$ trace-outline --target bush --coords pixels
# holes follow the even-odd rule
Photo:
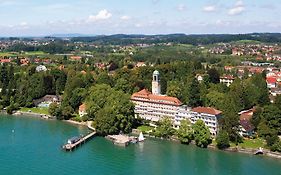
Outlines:
[[[278,141],[271,146],[270,149],[272,151],[274,151],[281,152],[281,141],[280,140]]]
[[[227,132],[223,130],[219,132],[216,139],[217,145],[218,148],[220,149],[224,149],[230,147],[229,138],[229,136]]]
[[[159,121],[158,126],[154,132],[152,133],[157,137],[159,137],[168,138],[173,135],[175,131],[172,126],[172,122],[170,118],[169,117],[165,117]]]

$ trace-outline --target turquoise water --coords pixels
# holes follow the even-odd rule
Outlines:
[[[0,175],[27,174],[54,175],[58,174],[77,175],[99,174],[103,175],[112,174],[116,175],[131,174],[143,174],[148,175],[153,174],[160,175],[164,174],[171,175],[185,174],[196,175],[202,175],[206,174],[221,175],[281,175],[281,160],[234,153],[229,153],[198,148],[194,146],[188,146],[166,141],[162,141],[154,139],[148,139],[144,143],[132,145],[126,148],[119,147],[114,145],[109,141],[100,137],[95,137],[84,145],[73,152],[63,152],[60,147],[68,138],[82,134],[87,132],[87,129],[66,123],[57,121],[50,121],[27,117],[12,117],[2,116],[0,119]]]

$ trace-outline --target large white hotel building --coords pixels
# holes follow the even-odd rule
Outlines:
[[[218,120],[221,116],[222,112],[213,108],[207,107],[199,107],[191,109],[183,105],[181,101],[174,97],[170,97],[165,95],[161,95],[160,76],[159,71],[153,71],[152,89],[152,93],[145,89],[133,94],[131,97],[131,101],[135,103],[135,114],[144,119],[156,122],[165,116],[167,116],[171,118],[173,122],[176,129],[178,129],[180,125],[180,121],[184,119],[188,119],[193,124],[199,119],[203,120],[210,130],[211,134],[215,136],[218,131]]]

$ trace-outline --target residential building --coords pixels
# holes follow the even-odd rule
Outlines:
[[[226,84],[227,88],[228,87],[232,84],[235,79],[234,77],[230,75],[228,75],[220,77],[220,83]]]
[[[86,105],[84,102],[83,104],[79,106],[79,116],[82,117],[86,115],[87,115],[86,109]]]
[[[60,103],[62,99],[61,100],[61,96],[53,95],[45,95],[45,96],[39,99],[37,99],[33,100],[34,105],[38,107],[50,107],[48,106],[52,103]]]
[[[276,88],[277,86],[277,78],[275,77],[266,77],[267,87],[270,88]]]
[[[240,120],[239,134],[242,136],[252,136],[254,133],[254,127],[251,122],[251,120],[253,116],[253,114],[255,110],[254,108],[248,110],[242,111],[240,113],[239,112],[240,118],[239,122]]]
[[[210,107],[197,107],[192,109],[185,106],[181,106],[183,107],[179,108],[176,114],[174,124],[174,126],[177,130],[180,126],[181,119],[182,120],[186,119],[188,120],[193,124],[200,119],[201,120],[205,123],[205,125],[209,127],[210,133],[214,136],[216,136],[218,132],[219,128],[218,120],[221,118],[222,111],[220,111]]]
[[[156,122],[160,120],[165,116],[170,117],[173,122],[174,128],[178,129],[180,125],[180,121],[184,119],[189,119],[193,125],[199,119],[203,120],[210,130],[211,134],[215,136],[218,131],[218,120],[221,116],[222,112],[210,107],[200,107],[192,109],[184,106],[180,100],[174,97],[170,97],[165,95],[161,95],[160,79],[160,75],[158,71],[154,71],[153,75],[152,86],[152,93],[146,89],[144,89],[136,93],[131,96],[131,100],[135,105],[135,109],[134,111],[136,115],[144,119],[151,121]]]
[[[161,95],[160,75],[158,71],[154,71],[153,73],[152,86],[152,93],[145,89],[133,94],[131,98],[132,102],[136,103],[135,104],[135,114],[144,119],[156,122],[158,121],[165,116],[169,117],[174,118],[175,115],[178,109],[182,104],[180,100],[174,97],[164,96],[166,95]]]
[[[43,72],[47,71],[47,70],[46,66],[42,65],[40,65],[36,67],[36,71],[39,72]]]

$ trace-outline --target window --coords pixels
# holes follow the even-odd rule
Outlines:
[[[157,81],[157,76],[154,76],[154,81]]]

